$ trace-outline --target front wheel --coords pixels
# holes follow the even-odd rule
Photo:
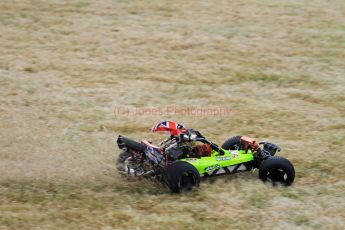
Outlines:
[[[265,181],[270,182],[274,185],[278,183],[287,186],[291,185],[293,183],[295,176],[295,171],[293,166],[291,162],[288,160],[282,157],[272,156],[262,162],[259,168],[259,176],[262,181],[267,182]]]

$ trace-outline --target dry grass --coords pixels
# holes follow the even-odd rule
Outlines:
[[[345,138],[345,15],[345,2],[341,0],[321,1],[132,1],[19,1],[3,0],[0,4],[0,187],[0,229],[8,229],[81,229],[107,228],[124,229],[213,229],[218,228],[265,229],[343,229],[345,216],[344,146]],[[283,149],[282,153],[295,164],[297,175],[294,186],[287,188],[275,188],[262,184],[254,172],[203,182],[199,191],[179,196],[169,194],[164,188],[148,182],[125,182],[118,177],[114,168],[114,162],[118,153],[114,138],[121,133],[138,139],[147,138],[157,141],[162,137],[147,132],[151,125],[163,119],[172,119],[198,129],[218,143],[232,135],[245,134],[279,143]],[[178,106],[231,107],[232,116],[204,117],[147,115],[143,116],[114,116],[114,108],[120,105],[132,110],[136,108],[166,108],[168,104]]]

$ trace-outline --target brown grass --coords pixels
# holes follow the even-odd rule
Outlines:
[[[218,228],[261,229],[342,229],[344,225],[345,201],[344,161],[345,123],[345,26],[345,2],[340,0],[322,1],[116,1],[17,1],[3,0],[0,5],[0,221],[0,229],[93,229],[97,228],[132,229],[214,229]],[[118,151],[113,139],[120,133],[137,139],[148,138],[156,142],[163,137],[147,132],[153,124],[163,119],[172,119],[198,129],[215,141],[221,144],[227,137],[239,134],[251,135],[259,139],[268,139],[281,145],[284,155],[294,163],[297,173],[295,184],[289,188],[272,187],[262,184],[257,178],[257,172],[231,176],[203,182],[199,190],[186,195],[171,195],[167,190],[149,182],[126,182],[118,177],[114,165]],[[199,117],[166,115],[116,116],[113,111],[118,105],[133,110],[137,108],[165,108],[169,105],[184,107],[226,107],[232,110],[231,116]]]

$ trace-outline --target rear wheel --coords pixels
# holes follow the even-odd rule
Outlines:
[[[221,147],[224,149],[229,150],[238,150],[240,149],[241,141],[241,136],[236,136],[232,137],[226,140]]]
[[[177,193],[189,191],[196,187],[198,187],[200,182],[200,177],[199,173],[195,167],[190,164],[186,162],[180,161],[178,161],[169,166],[166,170],[166,182],[171,191]]]
[[[274,157],[270,157],[262,162],[259,169],[259,178],[265,182],[270,182],[274,185],[278,184],[279,183],[286,186],[290,185],[293,183],[295,176],[295,171],[293,166],[291,162],[288,160],[282,157],[272,156]]]
[[[132,153],[128,151],[123,151],[125,152],[121,152],[116,162],[116,167],[118,171],[121,175],[132,177],[137,176],[143,173],[143,171],[140,166],[139,168],[137,160],[133,159],[132,155],[134,155]]]

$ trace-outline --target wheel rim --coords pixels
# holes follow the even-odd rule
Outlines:
[[[130,156],[129,156],[120,164],[119,164],[118,168],[120,173],[124,175],[126,175],[132,177],[138,176],[143,174],[144,173],[142,169],[137,167],[136,163],[134,161],[133,163],[133,158]]]
[[[192,189],[196,184],[196,178],[194,174],[189,172],[186,172],[181,176],[179,186],[181,191],[188,191],[192,190]]]
[[[289,185],[291,180],[289,175],[287,171],[288,170],[286,170],[282,168],[273,168],[268,170],[267,170],[265,174],[265,180],[270,182],[274,184],[280,183],[284,185]]]
[[[229,150],[239,150],[240,146],[240,144],[236,144],[232,146]]]
[[[135,171],[132,166],[131,163],[132,157],[128,157],[124,162],[123,164],[123,168],[124,172],[125,172],[130,175],[134,175]]]

